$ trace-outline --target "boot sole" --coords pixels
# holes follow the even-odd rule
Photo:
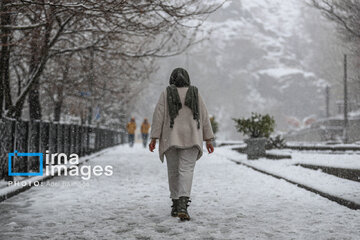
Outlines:
[[[178,213],[178,217],[179,217],[181,221],[189,221],[190,219],[189,215],[185,213]]]

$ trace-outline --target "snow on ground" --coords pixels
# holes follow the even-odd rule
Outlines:
[[[360,169],[360,155],[356,153],[352,152],[334,153],[327,153],[316,151],[300,151],[288,150],[271,150],[266,152],[282,155],[280,154],[284,154],[291,155],[292,159],[287,161],[293,164],[299,163],[306,164],[331,167],[339,168],[356,169]],[[287,162],[284,159],[283,162]]]
[[[47,185],[36,187],[0,203],[0,239],[357,239],[360,234],[360,211],[351,210],[326,199],[281,180],[254,171],[249,168],[235,164],[219,154],[205,155],[196,165],[191,207],[189,209],[192,218],[191,222],[181,222],[176,218],[170,217],[170,202],[167,182],[166,165],[160,162],[157,153],[149,153],[138,144],[132,149],[127,146],[114,147],[99,157],[84,164],[95,165],[114,165],[114,174],[110,177],[106,176],[94,177],[87,181],[83,180],[79,177],[58,177],[48,181]],[[222,154],[230,149],[217,148],[216,151]]]
[[[240,154],[234,151],[230,152],[227,150],[220,149],[220,153],[234,160],[237,160],[251,166],[264,171],[310,187],[319,191],[327,193],[334,196],[340,197],[353,202],[360,204],[360,184],[357,182],[337,177],[332,175],[295,165],[298,163],[302,163],[325,166],[359,169],[359,155],[339,155],[307,153],[295,153],[291,154],[293,159],[278,160],[260,159],[255,161],[253,160],[247,160],[246,154]]]
[[[5,181],[1,180],[0,183],[0,191],[3,187],[4,188],[8,186],[8,183]]]
[[[17,182],[17,184],[9,184],[9,182],[4,180],[0,180],[0,196],[4,196],[11,193],[11,192],[15,192],[21,189],[25,186],[30,186],[37,182],[40,182],[45,180],[51,178],[50,174],[51,173],[47,174],[47,170],[45,167],[44,171],[43,169],[44,173],[42,176],[35,176],[27,178],[27,177],[18,176],[14,177],[14,182]],[[107,150],[108,149],[104,149],[100,151],[83,157],[80,157],[79,161],[79,165],[85,161],[92,160],[90,159],[95,158],[99,155],[106,152]],[[54,170],[55,175],[58,175],[58,170],[56,167]],[[69,167],[73,165],[69,163],[68,163],[63,165],[67,167]]]
[[[332,147],[336,149],[338,147],[359,147],[360,145],[360,143],[344,144],[340,143],[332,144],[327,144],[323,142],[297,142],[289,141],[285,143],[287,144],[285,145],[290,146],[303,146],[308,147],[306,146],[312,147],[316,146],[321,147]],[[343,117],[343,115],[340,116]]]
[[[217,145],[225,144],[230,145],[241,145],[245,144],[244,141],[240,140],[241,141],[233,140],[216,140]]]

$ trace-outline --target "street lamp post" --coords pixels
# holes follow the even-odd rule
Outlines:
[[[344,143],[348,143],[348,96],[347,79],[347,54],[344,54],[344,104],[344,109],[343,107],[344,113],[344,126],[343,133]]]
[[[326,118],[329,118],[330,116],[330,111],[329,107],[330,103],[330,88],[328,84],[325,89],[325,93],[326,97],[325,95],[326,100],[325,98],[326,102]]]

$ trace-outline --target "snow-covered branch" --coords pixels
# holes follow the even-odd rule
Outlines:
[[[41,27],[45,26],[46,23],[36,23],[38,24],[24,25],[0,25],[0,28],[11,30],[28,30]]]

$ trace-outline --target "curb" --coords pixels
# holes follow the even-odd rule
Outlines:
[[[353,151],[355,152],[360,151],[360,146],[330,146],[326,146],[322,145],[318,146],[304,145],[287,145],[283,148],[286,149],[296,150],[303,151],[329,151],[336,152],[341,151],[339,152],[348,151]]]
[[[0,202],[2,202],[10,198],[35,186],[34,184],[37,183],[44,182],[58,176],[59,175],[53,176],[48,175],[50,176],[43,175],[45,176],[39,176],[28,178],[24,180],[20,181],[18,185],[13,185],[0,189]],[[87,156],[81,157],[80,160],[79,164],[77,164],[77,166],[81,165],[85,162],[87,162],[92,159],[102,155],[104,154],[112,148],[120,145],[118,145],[104,149],[100,151]],[[20,184],[22,183],[26,183],[24,186]]]
[[[360,210],[360,204],[357,203],[340,197],[334,196],[305,185],[296,182],[275,174],[270,173],[247,164],[237,160],[232,159],[228,157],[226,157],[226,158],[235,163],[239,165],[242,165],[264,174],[271,176],[278,179],[281,179],[296,186],[317,194],[321,196],[337,203],[350,209],[355,210]]]

